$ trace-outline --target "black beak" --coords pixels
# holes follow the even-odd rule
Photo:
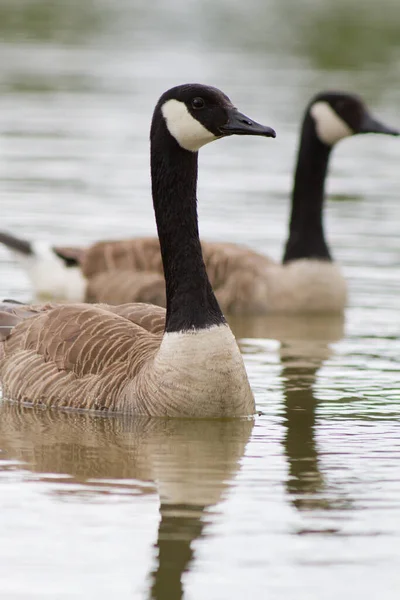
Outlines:
[[[228,119],[227,123],[219,128],[219,131],[224,135],[248,135],[269,137],[276,138],[276,132],[271,128],[260,124],[241,113],[237,109],[233,108],[228,110]]]
[[[367,113],[365,113],[360,129],[358,133],[376,133],[396,136],[400,135],[400,131],[396,129],[391,128],[380,122]]]

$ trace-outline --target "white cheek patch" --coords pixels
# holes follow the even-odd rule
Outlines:
[[[343,138],[353,135],[354,133],[348,125],[337,114],[327,102],[321,101],[312,105],[310,112],[315,122],[317,135],[322,142],[330,146],[333,145]]]
[[[172,98],[164,103],[161,110],[170,134],[174,137],[180,146],[186,150],[193,152],[197,152],[202,146],[218,138],[207,129],[189,113],[185,104]]]

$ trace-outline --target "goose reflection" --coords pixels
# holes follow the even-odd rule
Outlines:
[[[332,315],[313,314],[307,315],[288,315],[273,314],[269,315],[239,316],[228,316],[229,324],[233,331],[236,338],[268,338],[292,344],[303,343],[311,349],[312,344],[318,344],[317,357],[321,357],[321,351],[323,344],[327,350],[327,345],[341,339],[344,334],[344,318],[342,314]],[[308,354],[312,355],[312,350],[307,350]]]
[[[121,485],[132,494],[158,493],[160,498],[160,520],[156,547],[158,558],[148,580],[148,598],[160,600],[177,600],[183,597],[182,575],[191,569],[194,558],[193,542],[204,535],[208,509],[215,506],[224,498],[238,469],[253,427],[253,420],[228,420],[202,421],[107,417],[37,410],[2,402],[0,406],[0,447],[2,451],[0,469],[9,467],[10,461],[23,463],[22,468],[41,480],[61,480],[63,490],[50,493],[77,494],[118,493]]]
[[[329,344],[342,339],[344,332],[343,317],[333,318],[320,318],[311,322],[311,327],[307,327],[307,320],[302,320],[295,329],[285,335],[280,348],[280,356],[282,367],[281,373],[284,390],[284,413],[286,428],[284,446],[289,468],[286,487],[294,506],[299,510],[326,509],[331,507],[331,502],[326,493],[326,485],[319,466],[318,449],[315,438],[316,416],[318,402],[313,393],[317,372],[333,352]]]
[[[238,468],[253,427],[253,421],[188,422],[180,427],[184,439],[178,445],[175,438],[169,438],[167,452],[160,451],[157,455],[157,473],[169,473],[169,477],[157,477],[160,496],[160,518],[156,548],[158,549],[158,563],[151,575],[151,598],[159,600],[179,599],[183,597],[182,576],[189,569],[194,556],[192,543],[202,537],[207,521],[206,512],[223,498]],[[173,473],[170,464],[176,465]],[[175,423],[169,425],[176,427]]]
[[[281,375],[284,391],[284,415],[286,430],[283,443],[288,463],[288,476],[286,487],[292,503],[299,510],[331,507],[331,501],[327,500],[325,480],[319,468],[318,447],[315,439],[316,413],[318,402],[313,393],[313,389],[318,371],[323,364],[333,353],[330,344],[341,339],[344,334],[344,319],[342,315],[334,315],[286,316],[274,315],[261,317],[235,317],[230,319],[230,324],[236,336],[242,338],[271,338],[280,341],[280,359],[282,367]],[[241,344],[242,352],[255,352],[254,347],[249,348],[244,340]]]
[[[294,505],[299,509],[312,508],[321,504],[321,500],[317,495],[323,491],[324,485],[323,477],[319,469],[318,453],[315,437],[315,428],[317,401],[313,393],[313,387],[317,371],[323,362],[313,357],[306,360],[304,356],[298,354],[298,348],[292,346],[288,343],[283,343],[280,350],[282,367],[282,377],[285,397],[284,410],[286,429],[284,444],[289,469],[287,483],[287,490],[291,497]]]

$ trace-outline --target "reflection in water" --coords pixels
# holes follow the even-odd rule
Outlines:
[[[69,44],[87,43],[103,35],[112,36],[115,44],[125,39],[134,45],[152,38],[165,38],[169,41],[172,33],[176,39],[186,37],[220,47],[225,46],[266,53],[277,53],[281,56],[304,56],[318,68],[328,70],[363,69],[381,63],[388,67],[397,57],[400,18],[397,3],[392,0],[382,0],[378,3],[369,3],[368,10],[360,10],[361,0],[316,0],[302,4],[294,0],[251,0],[245,3],[231,0],[216,2],[202,0],[189,6],[182,0],[176,0],[172,3],[155,2],[156,9],[149,11],[145,3],[131,1],[114,3],[109,0],[98,2],[55,2],[51,0],[3,0],[0,4],[0,33],[2,38],[11,41],[23,40]]]
[[[299,510],[304,511],[341,509],[345,510],[352,507],[352,503],[342,489],[332,487],[332,483],[326,482],[319,463],[318,446],[315,439],[316,417],[318,402],[313,393],[313,388],[318,371],[333,353],[329,346],[327,338],[326,343],[311,342],[295,343],[283,342],[280,351],[282,370],[281,374],[283,382],[285,400],[284,409],[284,414],[286,426],[286,434],[284,438],[284,446],[289,468],[286,488],[293,505]],[[319,530],[331,533],[339,531],[336,527]],[[314,528],[310,530],[301,530],[301,533],[309,532],[316,533]]]
[[[313,393],[313,387],[318,370],[332,353],[329,344],[342,338],[344,333],[344,319],[340,316],[329,317],[319,316],[315,318],[294,317],[289,319],[282,318],[265,326],[281,341],[280,355],[282,366],[281,376],[284,388],[284,411],[286,426],[286,434],[284,440],[285,451],[289,465],[289,471],[287,483],[287,490],[295,507],[300,510],[330,507],[330,503],[323,495],[325,483],[319,468],[318,453],[315,437],[315,428],[317,401]],[[258,329],[263,326],[259,322]]]
[[[193,541],[200,538],[205,524],[203,518],[204,506],[178,504],[174,505],[161,503],[160,510],[161,519],[159,524],[157,544],[158,552],[158,563],[152,574],[151,599],[179,599],[183,597],[182,575],[188,570],[194,554],[192,546]]]
[[[2,40],[30,40],[51,41],[55,40],[62,43],[75,43],[81,41],[87,41],[88,36],[98,32],[105,21],[108,12],[106,3],[101,3],[101,7],[96,8],[96,2],[55,2],[51,0],[20,0],[16,3],[12,0],[3,0],[0,4],[0,31]]]
[[[299,509],[309,509],[320,506],[322,502],[318,494],[322,492],[324,487],[324,481],[319,469],[317,449],[315,438],[315,424],[317,401],[314,396],[312,388],[318,370],[323,361],[311,356],[308,360],[301,353],[300,348],[293,347],[289,344],[283,343],[281,349],[282,375],[285,399],[284,411],[286,424],[286,434],[284,440],[285,450],[289,466],[289,471],[287,483],[287,490],[291,497],[294,505]]]
[[[189,569],[193,556],[192,542],[201,536],[206,522],[204,515],[205,510],[219,502],[225,490],[238,468],[238,462],[242,456],[253,427],[253,420],[238,421],[197,422],[189,421],[177,425],[184,435],[184,439],[177,443],[175,423],[169,423],[169,427],[174,428],[174,437],[164,439],[169,442],[166,456],[162,451],[158,453],[156,473],[161,502],[157,545],[158,551],[158,563],[152,573],[151,598],[162,600],[174,600],[183,597],[182,576]],[[165,473],[171,474],[171,457],[174,457],[172,463],[176,466],[172,476],[166,478]]]
[[[251,0],[245,3],[227,1],[218,3],[209,1],[207,13],[209,26],[206,30],[206,35],[217,40],[217,32],[225,43],[260,52],[272,49],[282,55],[296,55],[305,57],[318,68],[327,69],[359,69],[370,68],[372,64],[384,63],[387,68],[396,58],[400,27],[400,15],[397,2],[390,0],[368,3],[368,9],[362,10],[366,5],[360,0],[313,0],[306,2],[299,2],[295,0]]]
[[[309,315],[305,316],[293,315],[270,315],[251,317],[232,317],[228,320],[237,338],[272,338],[281,342],[280,357],[282,366],[281,377],[284,389],[284,411],[286,430],[284,445],[289,467],[287,490],[295,507],[300,510],[320,508],[330,508],[334,502],[332,498],[328,501],[324,495],[325,483],[319,468],[317,447],[315,439],[315,429],[316,413],[318,402],[313,393],[313,388],[318,370],[332,354],[330,344],[339,341],[344,335],[344,315]],[[244,344],[242,349],[246,353],[255,351]]]
[[[328,70],[333,69],[360,69],[369,68],[372,64],[384,63],[387,68],[395,57],[394,50],[398,50],[398,43],[400,27],[400,15],[397,4],[389,0],[383,0],[378,3],[370,2],[366,11],[361,9],[362,3],[358,0],[334,0],[336,1],[312,2],[304,12],[304,3],[301,7],[301,14],[296,10],[296,6],[291,6],[291,11],[286,3],[286,13],[291,15],[292,27],[295,22],[303,24],[298,29],[299,35],[297,41],[302,53],[312,61],[316,67]]]
[[[182,574],[188,570],[193,559],[192,542],[201,536],[205,524],[204,511],[219,502],[237,471],[253,427],[253,420],[211,421],[172,420],[141,418],[104,417],[84,414],[64,413],[24,408],[4,402],[0,407],[0,446],[4,463],[0,461],[0,470],[7,469],[10,461],[22,461],[26,469],[39,475],[39,480],[62,482],[63,495],[93,493],[118,493],[122,487],[131,494],[154,493],[148,482],[155,481],[160,498],[160,521],[157,540],[158,560],[151,574],[150,598],[174,600],[183,597]],[[67,483],[74,484],[68,491]]]
[[[300,341],[310,345],[311,356],[312,354],[312,344],[319,343],[326,346],[328,344],[340,340],[344,334],[344,316],[340,314],[336,315],[278,315],[270,314],[272,315],[252,316],[230,316],[228,320],[236,338],[268,338],[275,339],[282,342],[288,341],[292,343]],[[320,356],[322,345],[318,351],[318,356]]]

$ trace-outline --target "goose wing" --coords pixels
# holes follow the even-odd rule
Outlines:
[[[83,256],[81,263],[83,274],[89,279],[93,276],[103,272],[107,272],[116,270],[133,271],[145,271],[158,273],[162,274],[163,272],[160,249],[158,238],[152,238],[148,237],[127,240],[98,242],[87,249]]]
[[[265,312],[265,307],[268,301],[268,288],[269,284],[268,269],[275,263],[267,257],[243,246],[232,243],[216,243],[208,242],[203,244],[203,251],[207,272],[219,304],[225,314],[256,314]]]
[[[86,250],[82,257],[81,264],[84,275],[89,279],[100,273],[118,270],[125,271],[136,271],[163,274],[163,269],[158,238],[145,237],[128,240],[98,242]],[[213,287],[221,284],[232,272],[248,268],[249,264],[254,265],[265,265],[274,262],[266,257],[248,248],[237,244],[224,242],[202,242],[203,255],[211,283]]]
[[[98,410],[118,410],[121,393],[127,382],[133,379],[146,363],[152,359],[158,350],[162,337],[161,329],[162,313],[158,307],[139,305],[112,307],[82,304],[36,307],[17,307],[0,310],[0,330],[4,332],[1,347],[0,373],[5,396],[17,401],[37,405]],[[159,333],[152,333],[151,328],[157,329]]]
[[[234,243],[222,242],[203,242],[202,245],[204,259],[208,275],[214,289],[217,289],[225,285],[230,279],[235,278],[237,282],[241,276],[248,275],[248,273],[257,274],[260,270],[264,270],[266,266],[273,264],[273,261],[267,257],[249,248]]]
[[[146,303],[130,303],[117,306],[107,306],[108,310],[138,325],[149,332],[156,334],[160,334],[164,333],[166,312],[164,308]]]
[[[89,302],[104,302],[108,304],[141,303],[149,303],[164,307],[166,306],[165,280],[163,274],[149,271],[136,271],[124,269],[104,271],[92,276],[88,279],[86,291],[86,300]]]
[[[158,238],[138,238],[117,242],[101,242],[88,249],[82,264],[83,271],[88,280],[86,301],[114,304],[133,302],[146,302],[165,307],[166,303],[164,279]],[[204,260],[210,281],[223,311],[227,313],[249,313],[263,311],[266,299],[266,269],[275,263],[266,257],[248,248],[232,243],[202,242]]]

